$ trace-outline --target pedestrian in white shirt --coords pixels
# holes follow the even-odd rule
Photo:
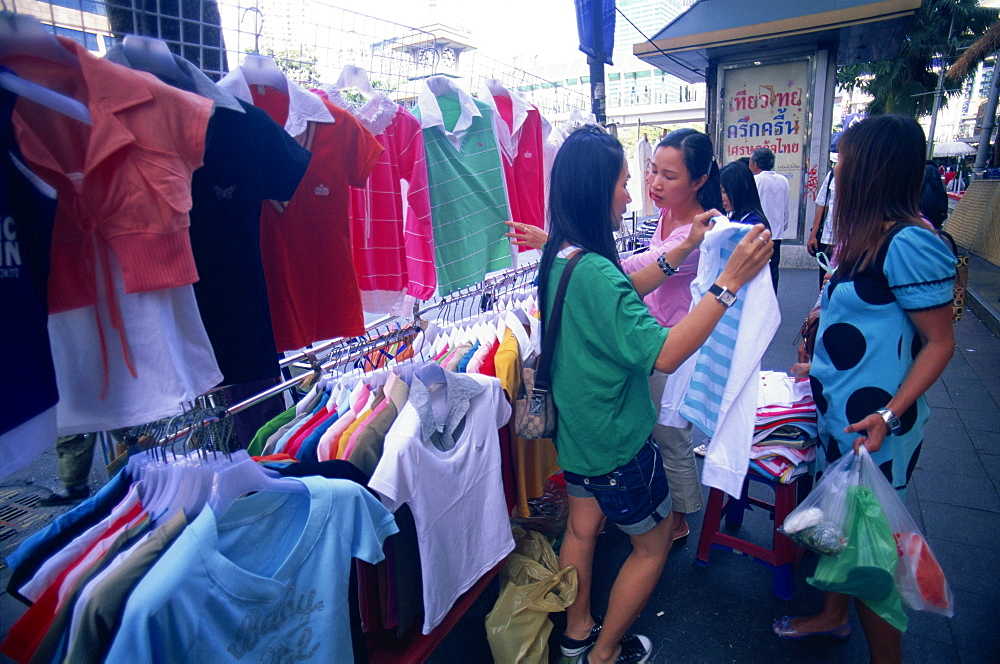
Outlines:
[[[770,264],[770,270],[774,292],[777,293],[778,285],[781,242],[787,227],[789,212],[790,186],[788,179],[774,171],[775,155],[770,149],[763,147],[754,150],[751,156],[749,167],[754,176],[764,214],[770,224],[774,251]]]

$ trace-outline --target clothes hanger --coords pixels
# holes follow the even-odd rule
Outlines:
[[[175,56],[164,41],[155,38],[131,34],[124,37],[121,48],[131,68],[153,74],[180,88],[189,91],[194,91],[195,87],[194,79],[180,68],[176,61]]]
[[[38,20],[29,15],[0,11],[0,62],[15,66],[18,59],[37,58],[79,72],[80,66],[78,58],[51,35]],[[87,124],[91,123],[90,114],[86,106],[79,101],[12,73],[4,73],[0,85],[8,90]]]
[[[143,480],[142,504],[151,515],[154,521],[167,512],[171,498],[175,495],[181,478],[177,474],[177,469],[173,464],[177,459],[175,447],[180,440],[182,450],[186,446],[193,424],[192,411],[185,411],[171,418],[167,423],[165,436],[162,443],[158,447],[159,452],[157,461],[146,467]],[[173,452],[173,459],[169,456]]]
[[[445,371],[440,365],[434,362],[429,362],[414,372],[414,377],[416,378],[427,387],[429,387],[434,384],[441,384],[446,382]]]
[[[500,96],[511,97],[510,91],[496,78],[487,80],[486,86],[490,93],[495,96]]]
[[[78,58],[66,48],[33,16],[5,11],[0,11],[0,61],[19,56],[33,56],[70,68],[79,70],[80,65]]]
[[[376,94],[372,86],[368,75],[365,69],[349,64],[344,67],[335,85],[337,89],[342,90],[355,89],[368,97],[372,97]]]
[[[91,116],[86,106],[78,101],[23,78],[8,70],[2,70],[0,74],[0,86],[8,91],[89,125],[91,124]]]
[[[203,508],[210,493],[213,475],[202,455],[209,445],[222,444],[232,433],[232,418],[217,409],[201,409],[189,412],[182,422],[189,429],[181,444],[182,450],[188,450],[185,454],[177,455],[175,448],[179,439],[172,440],[169,448],[174,457],[167,461],[167,484],[156,510],[150,510],[154,523],[165,523],[180,511],[184,512],[190,522]]]
[[[252,54],[248,54],[245,58],[241,68],[247,85],[258,85],[272,87],[285,94],[289,94],[287,76],[278,68],[274,59],[270,57]]]

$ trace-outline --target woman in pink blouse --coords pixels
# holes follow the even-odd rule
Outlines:
[[[662,285],[645,296],[644,301],[660,324],[671,328],[689,312],[691,301],[690,285],[696,275],[699,253],[697,248],[675,267],[665,261],[666,253],[681,246],[687,238],[695,215],[722,208],[720,178],[710,138],[705,134],[692,129],[679,129],[668,134],[657,145],[647,178],[652,199],[662,212],[648,251],[621,260],[623,270],[629,275],[656,262],[669,276]],[[674,540],[684,537],[690,532],[685,515],[700,510],[703,506],[700,481],[691,442],[691,425],[681,428],[656,424],[653,431],[654,438],[660,447],[672,499]],[[507,222],[512,229],[508,235],[514,244],[541,249],[548,237],[545,232],[534,227]],[[667,375],[655,371],[650,378],[651,395],[655,404],[661,402]]]

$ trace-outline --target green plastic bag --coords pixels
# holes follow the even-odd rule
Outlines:
[[[895,582],[894,577],[899,558],[895,537],[874,489],[874,483],[881,480],[881,474],[866,451],[853,461],[857,467],[857,483],[848,488],[847,546],[838,556],[821,556],[813,577],[806,578],[810,584],[821,590],[851,595],[862,601],[881,617],[901,631],[905,631],[908,623]]]
[[[547,539],[539,533],[515,527],[513,531],[516,545],[501,573],[501,588],[497,602],[486,618],[487,636],[495,662],[512,663],[518,662],[544,664],[548,663],[548,639],[553,626],[547,614],[564,610],[575,600],[577,591],[577,571],[572,565],[560,571],[557,557]]]

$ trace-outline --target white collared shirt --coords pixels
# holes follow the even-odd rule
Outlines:
[[[284,128],[291,136],[298,137],[305,133],[309,122],[334,123],[334,119],[321,98],[305,89],[292,81],[285,74],[289,96],[289,105],[288,114]],[[250,104],[254,103],[249,85],[244,75],[242,67],[238,67],[219,81],[218,85],[238,98]]]
[[[788,179],[772,170],[759,172],[754,177],[758,191],[762,209],[770,225],[773,239],[779,240],[783,238],[787,225],[789,214],[789,198],[790,186]]]
[[[482,115],[470,94],[461,88],[450,78],[438,75],[427,79],[423,90],[418,98],[417,105],[420,111],[420,117],[422,130],[437,126],[455,149],[460,151],[462,138],[465,132],[471,125],[474,117]],[[437,98],[447,94],[457,95],[461,110],[460,116],[453,129],[449,131],[445,126],[442,113]]]

